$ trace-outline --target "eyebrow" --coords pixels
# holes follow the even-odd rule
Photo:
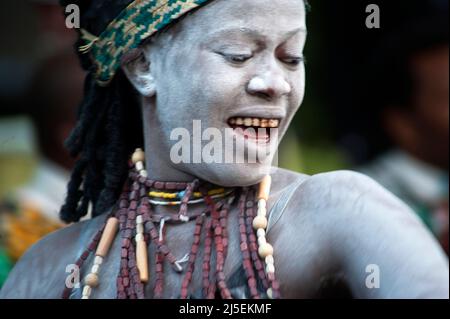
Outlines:
[[[243,35],[251,38],[258,39],[264,39],[265,37],[260,31],[253,29],[243,27],[241,28],[235,28],[223,29],[215,32],[208,36],[208,39],[213,39],[223,35]],[[296,29],[295,29],[288,32],[284,34],[283,38],[283,42],[290,38],[296,34],[300,32],[304,32],[305,33],[307,32],[305,28],[301,27]]]

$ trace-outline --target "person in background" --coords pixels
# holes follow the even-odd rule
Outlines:
[[[5,24],[3,37],[5,44],[0,51],[0,102],[0,270],[0,287],[12,266],[31,245],[50,232],[62,227],[58,215],[59,208],[64,199],[68,177],[73,162],[62,144],[75,121],[76,109],[82,94],[83,73],[76,57],[72,50],[76,32],[66,27],[63,11],[56,0],[18,0],[1,4],[2,20]]]
[[[373,142],[380,144],[387,141],[383,147],[387,150],[369,164],[361,168],[362,172],[371,176],[407,203],[419,216],[435,235],[448,255],[449,251],[449,207],[448,203],[449,133],[449,63],[448,16],[435,16],[411,20],[382,41],[381,50],[374,55],[373,71],[371,79],[370,92],[366,95],[368,104],[373,124],[379,123],[379,127],[369,127]]]
[[[83,73],[74,54],[70,51],[60,53],[51,57],[41,65],[35,76],[27,98],[27,111],[34,127],[37,153],[35,167],[30,180],[20,187],[13,189],[1,200],[0,215],[2,222],[2,237],[6,252],[10,259],[14,262],[34,243],[49,232],[59,229],[62,225],[59,221],[59,209],[64,200],[66,193],[66,185],[69,178],[69,171],[73,165],[73,161],[64,146],[64,142],[76,120],[76,108],[82,95]]]

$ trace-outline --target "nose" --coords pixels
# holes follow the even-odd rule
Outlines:
[[[266,99],[270,100],[282,97],[282,96],[287,95],[291,92],[291,87],[283,75],[283,72],[274,66],[269,69],[259,74],[254,76],[248,83],[247,87],[247,91],[249,94],[259,96]]]

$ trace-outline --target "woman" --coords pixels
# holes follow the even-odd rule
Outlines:
[[[31,249],[16,266],[1,293],[1,297],[82,298],[308,298],[324,296],[342,296],[343,291],[360,298],[421,297],[448,297],[448,263],[432,237],[402,203],[368,178],[352,172],[334,172],[311,177],[271,167],[276,149],[303,98],[305,79],[302,51],[306,39],[305,6],[300,0],[116,1],[112,4],[97,0],[82,8],[83,66],[90,71],[86,81],[86,90],[77,125],[68,142],[72,155],[80,155],[69,186],[67,200],[61,211],[61,218],[74,223],[87,213],[89,204],[93,204],[93,220],[70,226],[45,238]],[[230,147],[219,143],[212,147],[207,136],[226,136],[232,128],[232,141],[243,146],[244,153],[229,161],[209,158],[211,151],[229,155]],[[79,268],[83,281],[77,289],[77,273],[69,270]],[[197,123],[210,130],[202,133]],[[251,161],[252,152],[262,155]]]

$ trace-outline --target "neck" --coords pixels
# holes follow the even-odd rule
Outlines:
[[[155,106],[153,101],[143,100],[143,117],[145,122],[144,129],[145,158],[145,163],[149,178],[153,180],[179,182],[191,182],[196,178],[195,176],[184,172],[175,166],[170,159],[170,151],[168,151],[168,141],[164,141],[161,132],[162,125],[155,116],[154,111]]]

